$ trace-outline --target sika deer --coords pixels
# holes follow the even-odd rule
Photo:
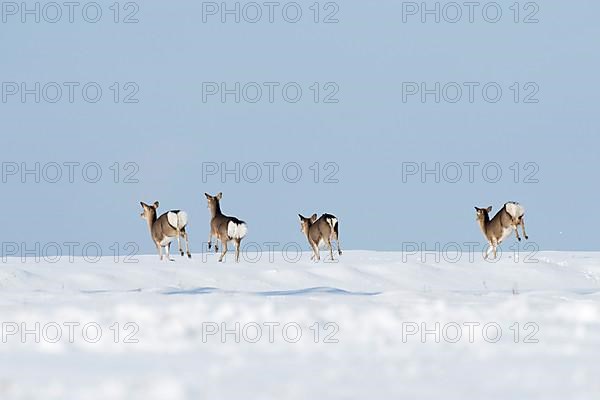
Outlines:
[[[517,227],[521,226],[525,239],[528,239],[524,225],[524,215],[525,211],[522,205],[515,202],[507,202],[504,206],[494,217],[491,221],[488,214],[493,210],[491,206],[485,209],[476,207],[477,219],[480,225],[482,231],[490,246],[485,254],[484,259],[488,258],[490,251],[492,251],[496,259],[497,246],[514,231],[518,240],[521,241]]]
[[[330,214],[324,214],[317,220],[317,214],[313,214],[310,218],[306,218],[299,214],[301,223],[301,230],[306,236],[313,251],[313,255],[310,259],[320,261],[320,252],[319,247],[324,242],[326,243],[330,251],[330,255],[332,260],[334,259],[332,246],[331,242],[334,238],[337,242],[338,254],[342,256],[339,240],[339,224],[337,218]]]
[[[170,243],[176,238],[178,242],[180,255],[184,255],[181,245],[180,237],[184,238],[186,242],[187,257],[191,259],[191,254],[189,248],[189,242],[186,230],[188,219],[187,214],[183,211],[175,210],[167,212],[157,218],[157,210],[160,202],[156,201],[153,205],[148,205],[140,201],[140,205],[144,208],[141,217],[147,221],[150,231],[152,239],[156,246],[159,254],[160,260],[163,261],[163,254],[162,250],[165,246],[167,259],[173,261],[170,257]]]
[[[245,222],[233,217],[226,216],[221,212],[220,201],[222,198],[222,193],[212,196],[206,193],[205,194],[211,214],[210,229],[208,241],[208,248],[211,249],[213,236],[221,241],[222,253],[218,262],[222,262],[224,257],[227,252],[227,245],[229,241],[234,241],[236,249],[235,258],[236,262],[239,262],[239,253],[242,239],[247,235],[247,225]],[[218,252],[218,246],[215,242],[215,252]]]

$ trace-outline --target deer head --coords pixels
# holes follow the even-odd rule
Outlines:
[[[219,204],[219,202],[222,198],[222,192],[219,192],[216,196],[212,196],[206,192],[205,195],[207,199],[207,204],[208,208],[211,208]]]
[[[489,214],[492,210],[492,206],[490,206],[486,208],[481,208],[475,207],[476,213],[476,217],[477,221],[481,222],[485,222],[487,219],[489,222]]]
[[[141,205],[143,209],[143,211],[141,214],[141,218],[148,220],[148,221],[152,221],[156,219],[157,211],[157,210],[159,206],[159,201],[155,201],[153,205],[149,205],[144,203],[145,202],[140,202]]]
[[[310,218],[306,218],[300,214],[298,214],[299,218],[300,218],[301,230],[307,236],[311,225],[318,219],[317,215],[315,212]]]

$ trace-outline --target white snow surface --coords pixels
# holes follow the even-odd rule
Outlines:
[[[218,263],[215,255],[195,255],[192,260],[178,257],[175,262],[160,262],[157,256],[140,256],[138,264],[126,264],[107,257],[94,264],[79,258],[52,263],[8,258],[0,269],[0,304],[2,327],[0,350],[0,399],[144,399],[405,399],[599,399],[600,389],[600,253],[539,252],[535,257],[537,263],[508,256],[495,263],[480,260],[453,262],[391,252],[346,251],[338,263],[313,263],[306,252],[298,263],[288,262],[278,253],[271,262],[265,254],[260,262]],[[133,332],[137,343],[127,343],[124,337]],[[90,342],[97,337],[95,327],[103,329],[97,344]],[[68,323],[78,323],[70,339]],[[84,324],[91,324],[86,335],[82,332]],[[221,338],[222,327],[231,331]],[[430,331],[423,339],[422,327]],[[23,336],[23,327],[33,332]],[[63,337],[56,339],[59,326]],[[41,324],[36,339],[36,323]],[[486,337],[481,327],[488,326]],[[296,341],[299,327],[302,337]],[[460,328],[463,337],[456,340]]]

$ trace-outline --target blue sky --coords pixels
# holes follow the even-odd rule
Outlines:
[[[203,15],[202,2],[141,2],[138,8],[121,9],[119,20],[134,11],[138,24],[113,23],[112,2],[100,2],[103,13],[99,23],[86,22],[76,8],[72,24],[65,15],[58,23],[20,21],[20,15],[4,9],[0,26],[2,98],[0,109],[3,133],[0,154],[5,179],[0,183],[3,208],[0,242],[61,242],[139,243],[141,252],[154,252],[138,201],[161,201],[161,210],[184,209],[189,212],[192,250],[198,251],[208,234],[208,212],[203,192],[223,192],[222,210],[249,222],[251,242],[304,242],[296,215],[329,212],[339,216],[343,249],[400,250],[403,242],[434,243],[482,241],[473,207],[493,205],[496,210],[509,199],[525,204],[528,235],[544,250],[599,250],[594,231],[600,220],[596,211],[599,131],[597,107],[599,59],[597,53],[599,3],[591,1],[539,3],[539,9],[522,9],[515,24],[511,2],[501,2],[502,20],[488,23],[477,9],[471,24],[465,14],[458,23],[420,21],[420,14],[402,17],[402,2],[339,2],[337,8],[320,3],[319,24],[309,2],[298,2],[304,14],[298,23],[285,22],[278,7],[270,24],[265,15],[258,23],[220,21],[220,15]],[[208,164],[242,169],[251,178],[258,164],[264,177],[256,183],[231,175],[202,177]],[[229,89],[250,83],[240,101],[203,94],[207,82],[225,83]],[[403,168],[416,165],[432,168],[439,164],[441,177],[412,175],[403,180]],[[403,90],[415,83],[431,89],[440,82],[440,103],[435,103],[435,94],[409,96]],[[23,103],[12,82],[32,88],[40,81],[40,103],[29,93]],[[97,183],[89,183],[76,172],[89,163],[103,174]],[[289,183],[280,174],[284,164],[303,171],[298,183]],[[37,161],[45,172],[38,184],[33,175],[20,176],[22,165],[33,169]],[[92,81],[87,90],[103,89],[97,104],[84,100],[81,88]],[[502,89],[502,97],[495,103],[484,100],[483,86]],[[292,93],[299,86],[303,94],[296,104],[285,100],[281,89],[287,84]],[[496,183],[480,174],[485,164],[503,173]],[[51,184],[53,162],[63,166],[60,182]],[[65,176],[69,162],[79,162],[72,184]],[[53,81],[64,90],[58,102],[46,101],[55,97]],[[65,82],[77,82],[71,104]],[[256,86],[263,88],[263,96],[256,104],[246,100],[256,97]],[[269,183],[267,163],[279,163]],[[333,12],[339,23],[326,24],[321,21]],[[532,12],[539,22],[527,24],[521,21]],[[468,82],[475,88],[473,102],[468,101]],[[274,88],[274,102],[268,101],[268,81]],[[472,182],[464,175],[478,162]],[[463,89],[463,97],[453,104],[457,86]],[[458,164],[464,177],[452,184]],[[128,171],[139,183],[124,183]],[[129,93],[138,103],[123,103]],[[324,181],[330,172],[338,183]]]

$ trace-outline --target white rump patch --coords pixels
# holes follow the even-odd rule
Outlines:
[[[519,203],[513,202],[507,202],[505,206],[507,212],[515,219],[517,219],[521,217],[525,214],[525,210],[523,206],[522,207]]]
[[[233,239],[241,239],[245,237],[247,233],[247,226],[245,223],[237,224],[235,222],[231,221],[228,224],[228,236]]]
[[[332,231],[333,233],[334,229],[334,228],[337,223],[338,222],[336,218],[328,218],[327,221],[328,225],[329,224]]]
[[[172,227],[181,229],[185,227],[187,225],[188,221],[188,217],[186,212],[182,211],[181,211],[177,213],[173,212],[168,212],[167,217],[169,223]]]

